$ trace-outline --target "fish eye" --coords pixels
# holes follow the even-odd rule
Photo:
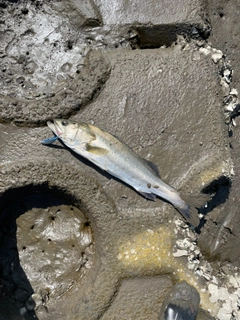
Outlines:
[[[61,120],[61,123],[63,126],[67,126],[68,125],[68,121],[67,120],[63,120],[62,122]]]

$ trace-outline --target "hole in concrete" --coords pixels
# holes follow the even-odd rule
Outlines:
[[[210,194],[214,195],[208,204],[207,207],[201,209],[201,214],[206,215],[210,212],[215,208],[222,204],[228,199],[230,191],[231,185],[231,181],[228,177],[223,176],[218,179],[213,181],[201,191],[204,193]],[[204,225],[206,221],[202,220],[196,231],[199,232]]]
[[[12,298],[20,304],[25,302],[29,299],[33,292],[39,297],[39,301],[35,301],[37,305],[42,305],[43,301],[42,293],[47,287],[49,290],[49,299],[56,299],[67,291],[79,281],[86,269],[91,267],[93,259],[93,235],[90,225],[82,211],[76,207],[73,200],[61,191],[56,188],[51,190],[45,184],[40,186],[30,186],[8,190],[2,195],[0,203],[0,277],[1,287],[0,292]],[[55,215],[57,212],[57,220]]]
[[[67,43],[67,47],[70,51],[73,47],[73,41],[72,40],[68,40]]]
[[[29,10],[26,8],[24,8],[21,10],[24,15],[28,14]]]
[[[225,202],[226,198],[227,200],[227,195],[229,194],[229,190],[231,186],[231,180],[228,178],[224,176],[221,176],[221,177],[213,181],[202,190],[203,193],[213,194],[217,195],[218,192],[221,187],[225,188],[226,192],[226,197],[224,198],[220,197],[222,202],[221,203]]]
[[[7,7],[7,4],[3,2],[4,3],[0,3],[0,7],[4,9],[8,8]]]
[[[96,181],[84,171],[50,159],[35,158],[37,159],[25,159],[3,164],[0,171],[2,186],[0,194],[0,305],[4,302],[1,296],[8,297],[9,305],[5,319],[19,319],[19,309],[27,310],[23,317],[28,320],[41,319],[70,319],[77,318],[92,319],[93,313],[98,316],[106,308],[114,292],[120,269],[114,270],[118,251],[113,241],[119,220],[119,216],[116,206]],[[15,306],[18,312],[16,316],[9,317]],[[51,221],[50,216],[56,216],[55,221]],[[33,314],[29,317],[30,305]],[[89,227],[83,224],[90,221]],[[52,242],[48,243],[47,238],[51,238]],[[26,246],[26,250],[22,251],[22,246]],[[92,228],[94,232],[94,244],[93,237]],[[30,229],[33,224],[35,229]],[[1,319],[2,313],[1,307],[0,314]]]
[[[141,49],[150,48],[148,49],[154,48],[158,48],[162,46],[163,45],[169,46],[177,40],[176,31],[176,27],[168,27],[164,25],[160,25],[162,26],[143,26],[136,28],[136,32],[137,30],[139,44]]]

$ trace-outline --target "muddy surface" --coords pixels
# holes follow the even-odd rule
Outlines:
[[[238,38],[240,1],[189,1],[169,2],[152,0],[147,4],[140,1],[118,1],[110,5],[108,1],[49,1],[8,0],[0,2],[0,248],[0,319],[70,319],[161,319],[170,296],[179,283],[186,283],[200,298],[193,307],[198,311],[197,320],[240,320],[239,304],[240,294],[239,213],[239,109],[238,97],[240,78],[238,63],[239,42]],[[162,179],[177,189],[188,199],[194,194],[202,192],[212,195],[212,200],[200,210],[201,224],[195,229],[188,225],[171,205],[159,199],[155,202],[147,201],[132,189],[67,149],[58,141],[50,146],[44,146],[39,142],[52,135],[45,122],[57,117],[89,122],[117,136],[126,143],[138,154],[155,165]],[[191,311],[186,302],[182,303],[180,295],[180,305]]]
[[[238,269],[240,261],[240,253],[238,249],[239,238],[238,234],[239,226],[239,204],[238,200],[239,188],[239,136],[240,132],[238,127],[239,123],[238,114],[239,116],[239,102],[236,101],[232,113],[232,121],[229,127],[229,140],[231,155],[233,161],[235,174],[232,180],[230,193],[226,202],[222,204],[207,225],[205,231],[202,235],[201,240],[205,249],[212,258],[224,262],[231,261]],[[238,60],[239,45],[238,36],[238,15],[240,8],[240,1],[229,1],[227,2],[211,1],[208,9],[211,16],[212,32],[209,41],[216,47],[222,50],[226,55],[233,70],[232,81],[232,85],[240,92]],[[209,247],[209,241],[205,238],[210,233],[211,239]],[[222,190],[223,194],[226,191]]]

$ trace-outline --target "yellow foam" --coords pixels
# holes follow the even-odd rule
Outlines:
[[[206,291],[199,278],[192,271],[188,269],[187,264],[183,259],[174,257],[173,254],[173,247],[176,241],[176,238],[173,230],[166,226],[161,226],[155,230],[148,229],[148,230],[137,234],[127,241],[119,246],[119,250],[117,258],[121,261],[124,267],[131,271],[142,269],[146,272],[154,270],[155,275],[170,273],[175,281],[180,281],[184,280],[197,289],[200,295],[201,301],[201,307],[206,310],[209,310],[213,315],[217,314],[219,307],[211,303],[209,299],[209,295]]]
[[[219,165],[207,170],[205,170],[200,174],[200,178],[202,185],[206,185],[210,184],[213,180],[217,179],[221,176],[223,175],[224,171],[224,167],[226,167],[226,164],[224,163],[220,163]]]

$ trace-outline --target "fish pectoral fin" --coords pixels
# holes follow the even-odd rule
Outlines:
[[[92,144],[86,143],[85,148],[86,151],[95,155],[105,155],[109,153],[109,150],[108,150],[104,148],[92,146],[90,145]]]
[[[153,193],[149,193],[143,192],[139,190],[137,190],[138,192],[146,198],[153,201],[156,201],[156,197]]]

